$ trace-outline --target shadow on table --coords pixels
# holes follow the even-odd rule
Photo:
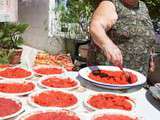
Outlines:
[[[149,90],[145,93],[147,94],[145,95],[147,99],[150,103],[150,104],[156,108],[156,109],[160,111],[160,100],[157,100],[152,96],[150,91]]]
[[[104,88],[98,87],[90,82],[88,81],[87,81],[80,76],[77,76],[77,78],[80,82],[82,86],[88,89],[99,92],[108,92],[123,93],[130,93],[135,92],[141,89],[143,87],[140,86],[138,87],[125,90],[116,90]]]

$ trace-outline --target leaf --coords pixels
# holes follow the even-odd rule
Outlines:
[[[17,47],[23,44],[23,38],[21,36],[19,37],[18,38],[15,42],[15,47]]]
[[[17,32],[23,33],[28,27],[30,25],[26,24],[17,24],[16,28]]]
[[[0,33],[0,38],[2,38],[4,34],[1,30]]]
[[[0,53],[0,64],[9,64],[9,59],[8,52],[3,50],[1,50]]]

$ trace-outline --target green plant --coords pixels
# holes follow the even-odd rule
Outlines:
[[[146,4],[149,10],[150,15],[152,19],[159,19],[160,21],[160,0],[143,0]]]
[[[88,31],[87,29],[91,15],[92,11],[92,7],[93,8],[89,1],[85,0],[68,0],[67,7],[67,9],[64,5],[60,5],[58,8],[58,12],[61,14],[59,14],[59,18],[62,28],[64,24],[65,23],[69,25],[70,23],[73,24],[73,23],[76,24],[76,22],[79,26],[82,33],[83,32],[87,33]],[[76,33],[77,32],[79,31],[73,31],[73,27],[67,27],[67,31],[72,31]],[[65,30],[66,32],[66,29]]]
[[[28,28],[28,24],[16,23],[12,23],[2,22],[4,23],[0,23],[0,64],[9,64],[10,62],[10,58],[13,54],[14,53],[14,49],[18,49],[19,47],[23,42],[22,33],[24,33],[24,31]]]
[[[7,50],[1,49],[0,52],[0,64],[8,64],[9,62],[9,50]]]
[[[0,23],[0,48],[7,49],[14,49],[19,48],[17,47],[23,43],[22,33],[28,28],[28,24],[16,23]]]
[[[160,1],[158,0],[143,0],[147,5],[149,8],[158,7],[160,6]]]

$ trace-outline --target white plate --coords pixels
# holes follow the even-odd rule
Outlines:
[[[1,92],[0,90],[0,94],[8,95],[11,96],[9,95],[18,96],[22,96],[27,95],[35,91],[36,88],[36,84],[30,81],[20,80],[19,81],[13,80],[2,80],[1,79],[0,84],[3,83],[21,83],[19,84],[26,83],[32,83],[34,85],[34,89],[33,90],[21,93],[13,93]]]
[[[60,74],[65,74],[65,72],[68,72],[64,69],[66,68],[56,66],[48,65],[37,65],[39,66],[35,66],[33,69],[33,72],[37,75],[44,76],[53,75],[57,75],[55,74],[41,74],[36,72],[35,70],[42,68],[53,68],[62,69],[63,71],[64,72]]]
[[[85,118],[86,118],[84,114],[82,114],[78,113],[63,109],[56,108],[54,109],[48,109],[44,108],[46,109],[40,109],[42,110],[36,109],[35,110],[28,112],[24,113],[17,118],[16,120],[24,120],[28,117],[36,114],[48,112],[58,112],[63,111],[61,112],[66,112],[70,115],[75,115],[81,119],[79,120],[85,120]]]
[[[80,86],[80,82],[79,81],[68,76],[60,75],[53,75],[51,76],[46,76],[42,77],[37,81],[39,81],[38,84],[40,86],[47,89],[54,89],[67,90],[73,90],[79,87]],[[47,79],[50,78],[54,78],[52,77],[60,78],[64,79],[70,77],[68,78],[74,79],[72,80],[76,82],[76,85],[72,87],[64,88],[66,87],[62,88],[50,87],[46,85],[45,86],[42,82]]]
[[[13,97],[12,98],[4,95],[0,95],[1,99],[2,98],[10,99],[14,101],[18,104],[21,104],[21,109],[15,113],[4,117],[0,117],[0,120],[2,120],[12,118],[16,116],[17,116],[24,111],[24,107],[23,103],[20,99]]]
[[[91,110],[102,110],[102,109],[100,109],[94,107],[87,102],[90,98],[97,95],[101,95],[102,93],[102,95],[107,94],[111,94],[121,96],[126,96],[126,95],[119,94],[115,93],[107,92],[96,92],[98,93],[91,94],[86,97],[85,96],[84,105]],[[127,101],[130,103],[131,103],[132,107],[131,111],[133,111],[135,109],[136,103],[135,104],[133,99],[129,97],[131,99]],[[108,108],[104,109],[103,110],[105,110]],[[108,107],[109,111],[110,109]],[[128,110],[123,110],[126,111]],[[127,97],[128,97],[129,96],[127,96]],[[118,108],[118,110],[119,110],[119,109]]]
[[[128,89],[136,86],[140,86],[144,84],[146,81],[146,77],[142,74],[133,70],[132,70],[125,68],[123,69],[126,71],[131,72],[137,76],[137,82],[136,82],[132,84],[123,85],[113,84],[109,84],[101,82],[100,82],[93,80],[87,76],[93,71],[96,70],[106,70],[115,71],[119,71],[121,70],[117,67],[111,66],[92,66],[90,67],[86,67],[80,70],[79,73],[81,77],[95,85],[103,88],[116,89]]]
[[[0,78],[10,80],[25,80],[30,78],[34,76],[33,72],[30,71],[26,69],[22,68],[20,69],[23,69],[31,73],[31,75],[23,78],[9,78],[0,76]],[[10,69],[13,68],[13,69],[16,68],[21,68],[19,67],[9,67]],[[0,72],[7,70],[5,69]]]
[[[100,110],[93,112],[89,115],[88,116],[89,119],[87,120],[94,120],[98,117],[100,117],[104,115],[122,115],[127,116],[136,120],[137,117],[139,119],[137,120],[142,120],[142,118],[139,118],[135,113],[122,110],[108,109],[110,110]]]
[[[0,71],[4,70],[8,68],[13,67],[12,65],[8,64],[10,66],[6,66],[2,68],[3,67],[0,67]],[[1,66],[1,65],[0,64],[0,66]]]
[[[44,90],[37,92],[34,93],[29,96],[28,99],[29,104],[35,107],[42,108],[56,108],[69,109],[69,110],[77,108],[80,104],[80,102],[77,95],[73,92],[70,92],[62,90],[55,90],[52,89],[48,90]],[[66,107],[56,107],[52,106],[46,107],[48,106],[42,106],[38,104],[33,101],[33,97],[38,95],[39,94],[44,92],[48,92],[49,91],[60,91],[65,93],[74,95],[77,99],[77,103],[74,104],[74,105]]]

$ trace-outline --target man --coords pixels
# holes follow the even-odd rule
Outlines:
[[[151,20],[149,16],[147,7],[146,6],[142,1],[136,0],[102,0],[93,15],[90,26],[90,33],[93,40],[91,43],[88,56],[88,63],[92,65],[99,64],[103,64],[103,65],[108,62],[105,61],[111,62],[112,64],[120,67],[121,66],[127,67],[131,69],[138,70],[144,73],[145,74],[147,73],[148,61],[148,54],[149,49],[153,46],[155,38],[153,27]]]

